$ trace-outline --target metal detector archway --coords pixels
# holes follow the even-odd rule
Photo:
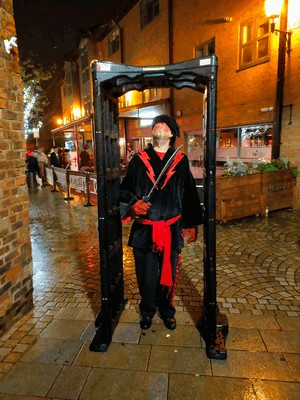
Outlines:
[[[124,296],[122,253],[122,229],[120,216],[119,189],[120,182],[119,173],[120,156],[118,142],[119,137],[118,114],[118,98],[130,90],[142,91],[151,88],[171,87],[176,89],[187,88],[203,93],[207,90],[207,104],[206,125],[204,141],[204,250],[204,313],[199,325],[200,332],[206,343],[206,353],[209,358],[218,359],[226,359],[225,337],[228,331],[227,318],[219,313],[216,301],[216,226],[215,213],[216,183],[215,179],[216,165],[216,105],[217,83],[217,56],[209,56],[190,60],[170,65],[146,66],[131,66],[109,62],[93,62],[92,67],[94,98],[94,117],[98,203],[98,222],[100,253],[101,309],[95,321],[96,331],[89,350],[102,352],[106,351],[111,341],[113,332],[126,303]]]

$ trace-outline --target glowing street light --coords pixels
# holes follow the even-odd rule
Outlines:
[[[271,19],[275,20],[273,19],[279,18],[279,17],[281,13],[283,2],[283,0],[266,0],[265,3],[265,10],[267,18]]]
[[[288,0],[265,0],[265,9],[266,15],[271,21],[271,33],[278,33],[282,34],[285,38],[287,43],[287,48],[286,50],[289,54],[291,50],[291,36],[292,32],[287,30],[287,16]],[[280,18],[280,29],[275,29],[275,20]]]

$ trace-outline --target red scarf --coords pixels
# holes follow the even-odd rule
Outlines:
[[[180,214],[166,221],[162,220],[157,221],[153,221],[148,219],[138,218],[136,221],[140,223],[148,225],[152,225],[152,231],[153,251],[163,253],[163,259],[161,275],[160,284],[167,286],[173,286],[172,278],[171,255],[171,231],[170,226],[176,222],[180,218]]]

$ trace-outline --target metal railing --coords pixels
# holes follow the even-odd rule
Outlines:
[[[72,191],[79,195],[83,195],[86,199],[85,207],[89,207],[95,205],[91,203],[91,194],[97,194],[97,183],[96,174],[94,173],[83,171],[73,171],[51,166],[45,166],[46,178],[46,183],[53,187],[52,192],[58,192],[60,188],[60,190],[66,193],[64,199],[69,201],[75,199],[72,195]]]
[[[95,201],[97,201],[97,178],[95,173],[88,172],[84,171],[76,171],[68,170],[61,168],[50,166],[46,166],[46,180],[47,184],[53,186],[52,192],[59,192],[58,188],[62,191],[66,193],[65,200],[74,200],[74,197],[72,196],[72,192],[85,197],[86,201],[85,207],[93,206],[94,204],[91,203],[91,194],[94,195]],[[200,200],[202,206],[203,204],[203,183],[202,179],[196,179],[196,185]]]

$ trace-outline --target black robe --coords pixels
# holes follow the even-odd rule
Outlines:
[[[153,221],[164,220],[166,221],[180,214],[181,218],[171,226],[172,240],[172,249],[178,249],[183,248],[182,229],[193,227],[203,223],[203,216],[199,198],[194,179],[191,173],[187,156],[180,152],[178,156],[182,157],[174,169],[171,165],[160,182],[157,189],[155,189],[150,199],[151,207],[146,218]],[[162,161],[153,148],[147,148],[144,152],[136,154],[129,163],[126,173],[121,183],[121,195],[120,202],[133,204],[137,200],[148,194],[162,169],[175,150],[169,147]],[[152,226],[141,224],[135,221],[133,223],[129,239],[129,246],[147,249],[152,249]],[[153,175],[149,169],[142,160],[140,156],[142,154],[149,157],[148,161],[153,169],[154,175],[151,180],[149,176]],[[170,175],[170,168],[174,170],[174,174]]]

